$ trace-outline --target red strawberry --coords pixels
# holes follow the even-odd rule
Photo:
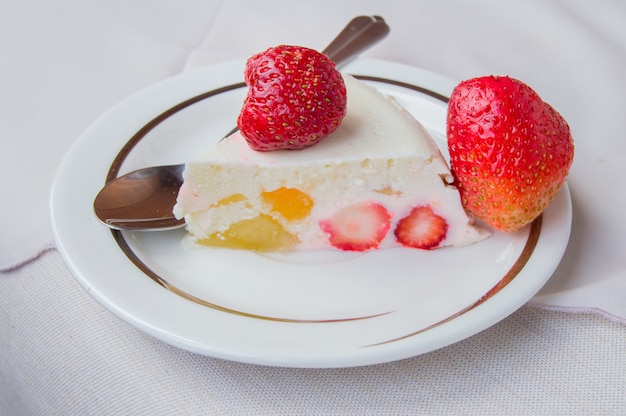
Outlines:
[[[537,93],[524,83],[508,77],[486,76],[462,82],[453,90],[448,107],[447,132],[451,165],[465,208],[479,218],[497,229],[507,232],[515,231],[532,221],[543,212],[555,196],[566,179],[573,160],[574,146],[569,127],[561,115],[539,97]]]
[[[347,104],[346,88],[342,77],[332,60],[323,54],[311,49],[294,46],[281,45],[267,50],[251,57],[247,62],[245,70],[245,81],[249,89],[237,121],[238,127],[252,149],[259,151],[265,151],[281,149],[301,149],[317,143],[337,129],[346,112]]]
[[[320,227],[326,234],[331,245],[339,249],[349,251],[364,251],[377,248],[389,231],[391,217],[387,210],[380,204],[371,202],[355,204],[342,208],[327,219],[319,222]]]
[[[419,206],[412,209],[410,213],[399,221],[394,232],[397,240],[400,244],[408,247],[431,250],[438,247],[445,238],[448,230],[448,225],[445,219],[435,213],[430,206]]]

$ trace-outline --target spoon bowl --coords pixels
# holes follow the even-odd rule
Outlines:
[[[146,168],[134,171],[110,181],[98,194],[94,202],[94,212],[101,222],[111,228],[119,230],[163,230],[179,228],[185,224],[184,219],[176,219],[172,212],[175,204],[179,189],[183,181],[182,175],[185,165],[179,164]]]

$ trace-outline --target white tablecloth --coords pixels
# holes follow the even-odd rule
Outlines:
[[[251,1],[120,1],[34,0],[26,2],[6,2],[0,15],[0,174],[3,179],[0,217],[0,414],[535,414],[626,414],[626,346],[626,258],[624,250],[626,192],[619,182],[622,155],[626,154],[623,131],[626,55],[626,3],[617,0],[583,1],[562,0],[513,2],[445,0],[440,2],[367,0],[299,2],[285,0]],[[381,14],[391,26],[390,36],[363,55],[408,64],[460,80],[483,74],[507,74],[529,83],[570,122],[576,145],[576,155],[569,179],[573,205],[572,235],[565,257],[547,285],[522,309],[494,327],[458,344],[412,359],[370,367],[330,370],[302,370],[258,367],[204,357],[170,347],[125,324],[87,295],[72,277],[58,255],[50,231],[48,203],[53,175],[73,141],[102,113],[131,94],[172,75],[222,61],[243,58],[281,42],[321,48],[354,16],[362,14]]]

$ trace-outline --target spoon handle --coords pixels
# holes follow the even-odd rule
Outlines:
[[[385,37],[390,31],[389,27],[381,16],[358,16],[353,19],[322,52],[328,56],[335,62],[338,67],[344,65],[363,51],[367,49]]]

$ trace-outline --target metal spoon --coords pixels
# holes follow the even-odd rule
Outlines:
[[[94,199],[94,210],[96,217],[105,225],[116,230],[166,230],[184,226],[184,219],[176,219],[172,213],[183,178],[184,163],[180,165],[158,166],[137,170],[117,178],[107,183]],[[390,29],[381,16],[358,16],[352,20],[328,46],[323,52],[336,62],[336,66],[341,66],[386,36]]]

